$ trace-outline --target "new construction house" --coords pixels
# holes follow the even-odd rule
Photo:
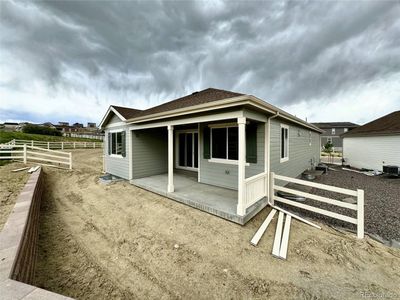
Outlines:
[[[104,167],[105,172],[128,180],[134,185],[241,224],[245,223],[266,205],[269,191],[269,175],[271,171],[281,175],[296,177],[319,162],[320,146],[320,135],[322,130],[254,96],[210,88],[145,110],[114,106],[110,106],[100,124],[101,128],[105,130]]]

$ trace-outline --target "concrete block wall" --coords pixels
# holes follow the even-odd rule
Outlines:
[[[35,266],[37,253],[37,245],[39,225],[40,205],[44,185],[42,168],[31,174],[24,188],[20,194],[12,211],[0,235],[0,299],[72,299],[36,287],[32,285],[34,277]]]

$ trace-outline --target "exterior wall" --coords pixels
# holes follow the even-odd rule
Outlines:
[[[400,135],[394,135],[392,136],[381,136],[359,137],[344,137],[343,157],[347,159],[347,163],[353,167],[359,168],[374,169],[382,171],[382,165],[396,165],[400,166]]]
[[[133,165],[132,169],[133,173],[133,179],[166,173],[168,172],[168,137],[166,128],[155,128],[157,129],[138,130],[132,132],[132,153],[133,157],[132,161]]]
[[[129,140],[128,142],[129,136],[127,126],[107,127],[116,123],[122,122],[115,114],[110,120],[105,130],[104,150],[104,154],[105,172],[125,179],[129,179],[129,155],[130,151],[129,146]],[[108,154],[108,133],[115,130],[122,130],[126,132],[126,157],[113,157]]]
[[[332,140],[333,145],[335,149],[340,150],[341,150],[343,145],[343,139],[337,136],[329,136]],[[321,137],[321,146],[323,146],[327,143],[328,139],[328,137],[324,135],[322,136]]]
[[[204,159],[203,152],[203,128],[208,124],[201,124],[200,133],[200,158],[199,162],[200,168],[200,182],[213,185],[237,190],[238,182],[238,166],[236,165],[211,162],[207,159]],[[246,166],[246,178],[253,176],[260,173],[264,172],[264,165],[265,153],[264,155],[265,125],[262,123],[258,123],[257,130],[257,163]]]
[[[310,144],[309,133],[310,131],[304,128],[281,121],[278,119],[273,119],[271,122],[271,141],[270,149],[271,153],[270,160],[271,165],[270,170],[276,174],[291,177],[297,177],[305,170],[311,168],[311,160],[314,160],[316,164],[319,162],[320,154],[320,136],[317,132],[311,131],[311,147]],[[289,160],[281,163],[280,160],[280,124],[284,124],[289,126]]]

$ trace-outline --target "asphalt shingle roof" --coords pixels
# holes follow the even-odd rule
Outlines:
[[[396,134],[400,134],[400,110],[391,113],[368,123],[362,126],[356,128],[342,135],[343,137],[356,136],[384,135]]]

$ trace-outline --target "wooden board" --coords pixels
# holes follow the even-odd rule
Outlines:
[[[290,229],[291,220],[291,216],[290,215],[286,215],[286,218],[284,228],[281,245],[279,253],[279,255],[282,259],[286,259],[287,255],[288,244]]]
[[[273,247],[272,254],[272,255],[276,257],[280,257],[280,246],[281,242],[282,232],[283,223],[284,213],[280,211],[279,214],[276,229]]]
[[[253,237],[251,241],[251,243],[253,246],[257,246],[258,243],[261,238],[268,227],[273,218],[276,213],[276,209],[272,209],[265,220],[259,228]]]

